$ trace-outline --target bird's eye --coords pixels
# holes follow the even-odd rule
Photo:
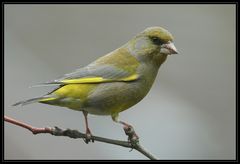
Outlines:
[[[151,40],[154,44],[159,45],[163,44],[163,42],[160,38],[156,37],[151,37]]]

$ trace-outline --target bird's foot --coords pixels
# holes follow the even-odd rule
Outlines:
[[[87,145],[89,142],[94,142],[94,139],[92,134],[89,128],[86,129],[86,133],[85,136],[86,134],[84,141]]]
[[[133,146],[139,142],[139,138],[135,131],[134,132],[134,128],[130,125],[126,124],[125,123],[123,128],[125,132],[125,133],[128,137],[128,140],[132,145]]]

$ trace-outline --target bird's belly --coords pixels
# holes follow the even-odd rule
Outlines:
[[[144,89],[141,87],[147,87],[135,82],[126,83],[122,82],[116,82],[114,83],[107,83],[101,84],[97,87],[95,89],[88,97],[83,108],[88,112],[92,114],[101,115],[111,115],[115,113],[118,113],[127,109],[136,104],[145,97],[150,88]]]

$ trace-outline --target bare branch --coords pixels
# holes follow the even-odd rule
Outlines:
[[[30,131],[34,134],[46,133],[51,134],[55,136],[65,136],[76,139],[79,138],[88,139],[85,134],[78,131],[69,129],[63,130],[57,127],[51,128],[47,127],[43,128],[37,128],[22,122],[6,116],[4,116],[4,121],[8,122],[15,125],[22,127],[29,130]],[[132,127],[128,129],[124,129],[126,134],[127,135],[128,135],[129,142],[125,141],[115,140],[101,137],[95,136],[91,136],[90,140],[101,142],[112,144],[128,148],[130,148],[134,149],[138,151],[147,157],[152,160],[156,160],[156,158],[150,153],[143,148],[139,143],[139,139],[135,138],[132,137],[134,133],[135,133],[133,128]]]

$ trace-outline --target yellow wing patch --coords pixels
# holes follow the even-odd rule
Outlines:
[[[90,83],[99,83],[104,82],[108,79],[104,79],[101,77],[89,77],[87,78],[72,79],[66,79],[61,81],[62,83],[69,84],[75,84]]]
[[[44,102],[53,100],[57,99],[54,97],[50,97],[48,98],[44,98],[38,101],[40,102]]]
[[[134,75],[131,75],[127,77],[119,79],[107,79],[100,77],[89,77],[85,78],[73,79],[66,79],[61,81],[62,83],[67,84],[77,84],[92,83],[97,83],[112,82],[119,82],[124,81],[122,82],[132,81],[138,79],[138,75],[136,74],[132,74]]]
[[[138,75],[136,74],[134,74],[125,78],[122,78],[121,81],[133,81],[138,79]]]

